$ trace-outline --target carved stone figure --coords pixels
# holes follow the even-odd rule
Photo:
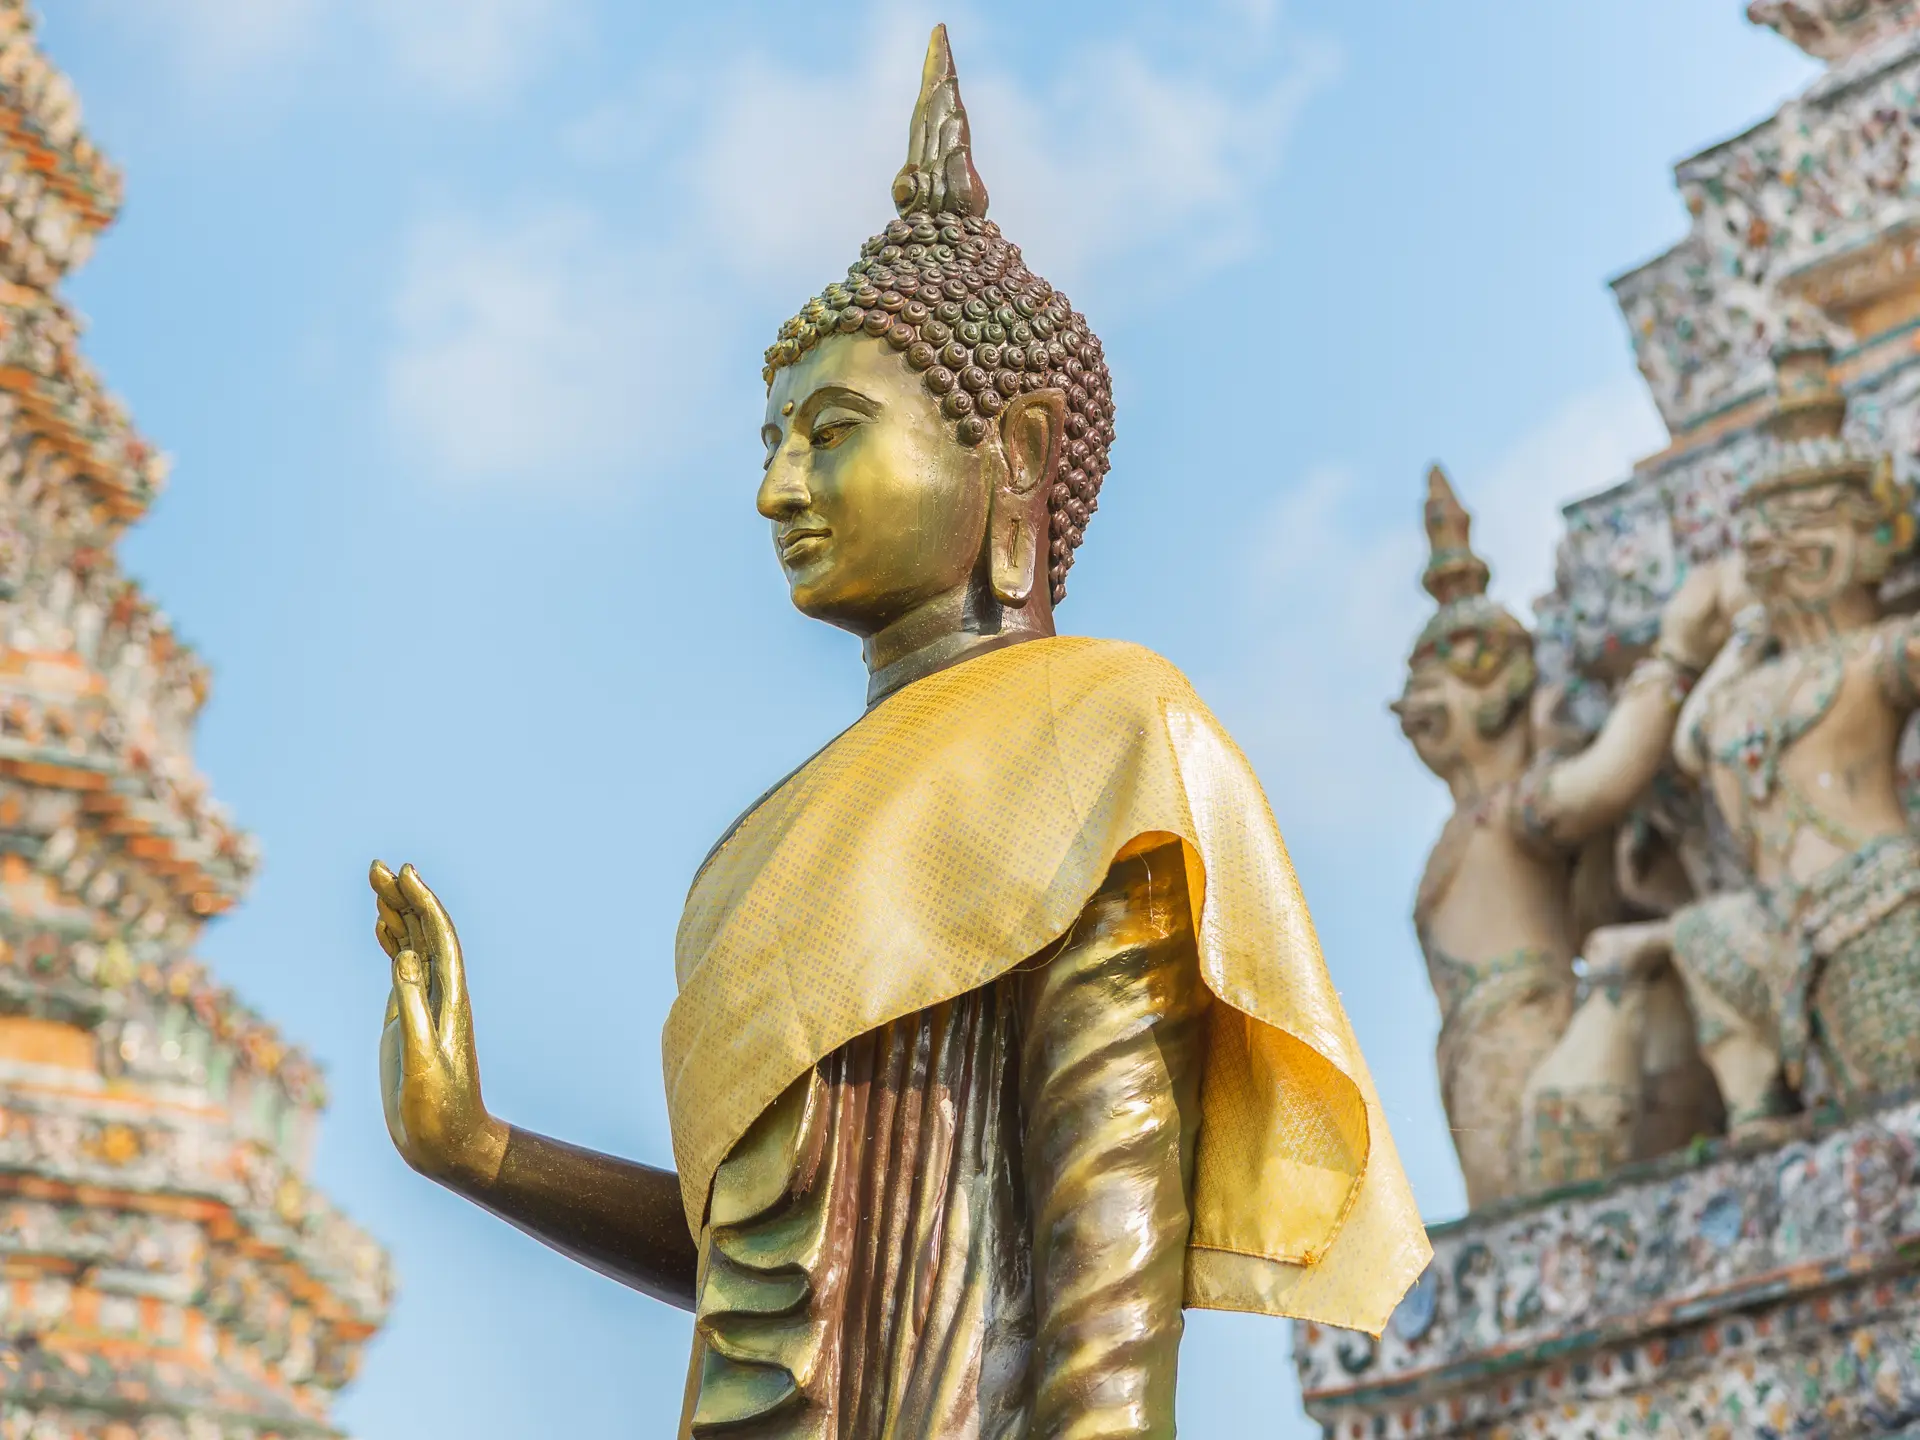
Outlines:
[[[413,870],[374,866],[378,937],[394,963],[381,1066],[390,1133],[409,1163],[563,1252],[696,1315],[682,1435],[921,1440],[1171,1436],[1183,1304],[1306,1316],[1377,1333],[1430,1251],[1272,817],[1245,760],[1174,668],[1136,646],[1054,635],[1053,615],[1107,468],[1114,410],[1099,340],[989,219],[943,28],[934,33],[891,220],[848,271],[786,324],[766,358],[765,471],[757,496],[797,608],[862,636],[869,673],[867,713],[737,820],[695,875],[676,941],[677,998],[662,1043],[676,1172],[595,1154],[506,1125],[483,1105],[460,947],[445,911]]]
[[[1901,0],[1751,0],[1746,11],[1752,22],[1769,26],[1810,54],[1829,61],[1844,60],[1867,45],[1913,25],[1912,7]]]
[[[1712,651],[1720,607],[1720,577],[1704,570],[1669,605],[1658,650],[1634,667],[1601,733],[1575,755],[1548,754],[1536,741],[1532,639],[1522,624],[1485,594],[1489,569],[1469,548],[1470,520],[1437,466],[1430,474],[1425,523],[1433,553],[1422,582],[1440,606],[1413,649],[1405,691],[1393,708],[1422,762],[1448,784],[1457,805],[1429,859],[1416,899],[1415,925],[1443,1016],[1438,1053],[1441,1089],[1472,1206],[1478,1207],[1587,1167],[1595,1144],[1615,1156],[1632,1134],[1632,1114],[1596,1123],[1591,1098],[1578,1095],[1573,1062],[1525,1108],[1528,1082],[1568,1031],[1575,1003],[1574,957],[1583,935],[1574,907],[1573,864],[1584,846],[1599,841],[1604,862],[1611,863],[1611,833],[1661,766],[1687,688]],[[1694,1087],[1702,1116],[1712,1103]]]
[[[1779,403],[1769,422],[1771,457],[1736,499],[1737,535],[1747,583],[1758,598],[1692,698],[1676,741],[1676,759],[1706,783],[1733,831],[1754,881],[1752,889],[1718,895],[1686,910],[1675,920],[1674,952],[1700,1016],[1702,1042],[1737,1128],[1752,1128],[1789,1109],[1813,1046],[1842,1098],[1901,1088],[1920,1080],[1920,845],[1911,834],[1896,783],[1895,754],[1904,720],[1920,703],[1920,620],[1881,616],[1877,583],[1910,541],[1913,519],[1887,459],[1841,438],[1847,403],[1831,380],[1829,349],[1812,343],[1778,354]]]
[[[1724,1128],[1724,1114],[1711,1073],[1704,1065],[1696,1043],[1696,1024],[1682,984],[1670,962],[1670,918],[1607,925],[1589,932],[1580,943],[1583,995],[1565,1031],[1525,1082],[1521,1102],[1521,1183],[1528,1192],[1601,1177],[1630,1161],[1664,1154]]]

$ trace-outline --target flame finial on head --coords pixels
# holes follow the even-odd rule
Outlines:
[[[932,32],[923,70],[922,84],[910,124],[908,159],[893,182],[892,195],[898,214],[986,216],[989,194],[973,164],[968,120],[961,97],[945,24],[939,24]]]
[[[1435,463],[1429,470],[1424,522],[1430,545],[1430,558],[1421,579],[1424,588],[1443,606],[1456,600],[1485,594],[1490,578],[1490,568],[1472,551],[1470,543],[1471,517],[1457,498],[1443,468]]]

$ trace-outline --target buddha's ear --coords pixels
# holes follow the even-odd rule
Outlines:
[[[1066,396],[1058,389],[1044,389],[1020,394],[1010,402],[998,421],[1007,465],[992,497],[989,521],[989,583],[997,601],[1016,608],[1028,602],[1047,546],[1047,495],[1056,469],[1065,428]]]

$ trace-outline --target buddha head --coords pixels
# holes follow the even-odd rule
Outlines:
[[[1423,763],[1442,779],[1494,752],[1526,718],[1537,677],[1531,635],[1519,621],[1485,594],[1491,571],[1470,547],[1470,516],[1459,502],[1444,471],[1437,464],[1430,470],[1424,520],[1431,552],[1421,583],[1438,603],[1438,611],[1422,630],[1409,659],[1409,676],[1401,697],[1390,706]]]
[[[1775,352],[1779,399],[1765,426],[1769,441],[1766,459],[1737,495],[1733,511],[1746,581],[1773,617],[1826,613],[1848,598],[1869,602],[1891,564],[1912,543],[1914,522],[1905,489],[1894,480],[1890,456],[1869,452],[1841,438],[1848,404],[1832,379],[1830,347],[1823,342],[1797,342]]]
[[[943,25],[933,32],[910,132],[908,159],[892,185],[897,217],[863,245],[845,280],[829,285],[784,325],[766,356],[766,472],[757,497],[798,609],[867,638],[938,601],[959,608],[967,627],[993,633],[1011,611],[1045,631],[1095,507],[1114,432],[1110,382],[1100,343],[1063,295],[1033,273],[987,214],[987,191],[973,165],[967,121]]]

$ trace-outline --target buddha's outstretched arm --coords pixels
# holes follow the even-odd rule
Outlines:
[[[510,1126],[487,1112],[482,1098],[460,945],[451,919],[410,865],[397,876],[376,861],[370,877],[378,902],[377,936],[393,962],[393,982],[381,1044],[382,1096],[390,1136],[408,1164],[583,1265],[680,1308],[692,1310],[697,1260],[674,1173],[591,1151]]]
[[[693,1309],[698,1250],[687,1228],[677,1174],[572,1145],[508,1126],[501,1166],[489,1182],[469,1183],[443,1178],[442,1183],[573,1260],[644,1293],[682,1309]]]
[[[1728,579],[1720,566],[1698,566],[1664,608],[1656,653],[1636,666],[1599,733],[1584,750],[1533,770],[1524,783],[1519,817],[1528,829],[1555,844],[1574,845],[1618,822],[1648,785],[1668,755],[1681,709],[1692,683],[1726,638]]]

